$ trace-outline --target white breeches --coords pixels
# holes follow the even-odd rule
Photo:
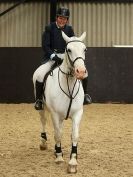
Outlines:
[[[36,80],[40,82],[43,82],[44,77],[49,70],[50,72],[50,70],[52,66],[55,62],[56,61],[51,60],[50,59],[47,63],[43,64],[37,68],[33,75],[33,82],[35,83]],[[57,56],[61,58],[63,61],[64,57],[64,54],[57,54]]]

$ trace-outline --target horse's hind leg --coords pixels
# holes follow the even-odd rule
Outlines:
[[[47,120],[45,114],[45,109],[39,112],[40,116],[41,126],[42,124],[41,138],[40,150],[46,150],[47,148],[47,141],[46,128],[46,122]]]

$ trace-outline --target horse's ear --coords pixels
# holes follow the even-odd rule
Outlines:
[[[79,38],[79,40],[83,41],[84,40],[86,36],[86,32],[84,32]]]
[[[63,39],[67,42],[65,43],[68,43],[70,39],[62,30],[62,35]]]

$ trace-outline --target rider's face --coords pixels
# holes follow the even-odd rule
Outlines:
[[[65,26],[68,21],[68,18],[60,16],[59,15],[56,19],[57,25],[61,28]]]

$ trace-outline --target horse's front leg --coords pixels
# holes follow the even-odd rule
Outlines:
[[[57,114],[53,114],[53,119],[52,117],[53,122],[54,130],[55,147],[55,154],[56,158],[55,161],[56,163],[60,163],[64,161],[63,158],[63,154],[61,146],[62,132],[63,125],[63,121]]]
[[[79,110],[81,111],[77,111],[79,112],[75,114],[72,119],[72,147],[70,156],[70,160],[68,164],[68,173],[76,173],[77,171],[77,164],[78,166],[77,159],[77,149],[79,134],[79,127],[83,111],[84,110]]]
[[[46,122],[47,120],[45,114],[45,109],[39,112],[40,116],[41,125],[42,125],[41,137],[40,150],[46,150],[47,148],[47,141],[46,128],[45,130],[46,126]]]

